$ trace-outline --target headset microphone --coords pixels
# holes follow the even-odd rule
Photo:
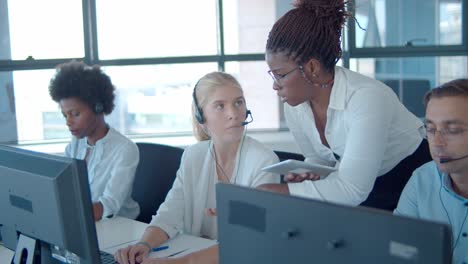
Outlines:
[[[250,115],[250,119],[249,121],[245,121],[241,122],[241,126],[245,126],[250,123],[253,122],[253,117],[250,110],[247,110],[246,114],[246,118],[245,116],[246,120]]]
[[[441,161],[439,161],[441,164],[450,162],[459,160],[463,159],[468,158],[468,155],[463,156],[458,158],[452,158],[454,159],[448,158],[443,158],[439,160]]]

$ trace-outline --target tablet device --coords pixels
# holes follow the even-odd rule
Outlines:
[[[265,171],[282,175],[285,175],[289,173],[294,173],[299,174],[308,172],[316,174],[322,176],[326,176],[337,169],[333,167],[323,166],[325,165],[312,164],[301,161],[288,159],[284,161],[262,168],[263,171]]]

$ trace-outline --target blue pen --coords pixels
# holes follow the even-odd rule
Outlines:
[[[168,246],[162,246],[160,247],[154,248],[153,247],[152,252],[155,252],[167,249],[170,247]]]

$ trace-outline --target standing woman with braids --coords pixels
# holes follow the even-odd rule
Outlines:
[[[402,190],[414,169],[430,160],[427,142],[422,135],[423,123],[403,106],[391,89],[380,82],[336,65],[341,56],[340,40],[342,28],[349,15],[343,0],[301,0],[294,3],[295,8],[289,11],[275,23],[268,37],[266,49],[266,60],[270,69],[269,73],[274,81],[273,88],[284,103],[284,114],[288,126],[305,157],[307,162],[337,167],[337,170],[324,179],[312,174],[286,175],[287,184],[268,184],[260,186],[262,189],[355,206],[359,204],[390,210],[395,208]]]

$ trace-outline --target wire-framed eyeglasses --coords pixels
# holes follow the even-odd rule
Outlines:
[[[424,137],[429,140],[433,140],[434,139],[437,132],[439,133],[442,138],[446,141],[449,141],[455,139],[465,133],[468,129],[462,128],[452,128],[436,129],[435,127],[429,126],[425,126],[425,132]]]
[[[289,71],[284,74],[280,74],[276,73],[271,70],[268,71],[268,73],[272,78],[275,83],[280,84],[280,80],[284,78],[291,73],[298,69],[302,71],[303,71],[303,66],[301,65],[297,67],[296,67]]]

